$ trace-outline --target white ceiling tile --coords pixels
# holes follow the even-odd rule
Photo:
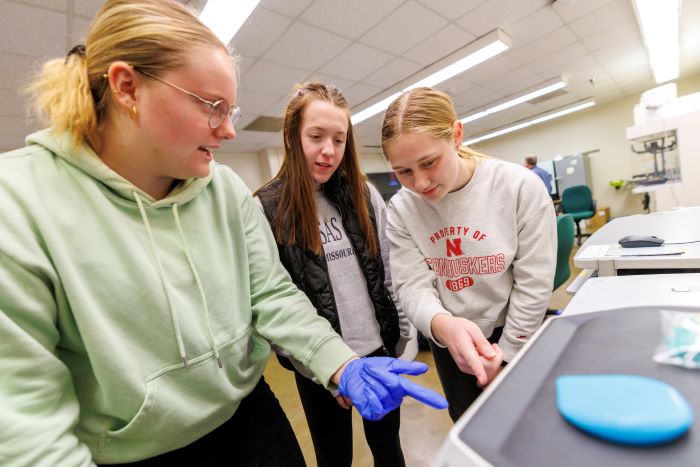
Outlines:
[[[453,95],[452,96],[458,115],[461,117],[471,114],[473,110],[481,108],[485,104],[495,101],[499,96],[498,94],[485,88],[477,86],[475,86],[460,93]]]
[[[89,18],[93,18],[97,12],[105,2],[102,0],[72,0],[74,4],[74,12],[78,15]]]
[[[349,40],[316,28],[300,23],[294,23],[274,44],[263,57],[268,60],[300,68],[315,70],[321,67],[348,45],[351,44]]]
[[[17,90],[28,82],[40,69],[44,61],[38,58],[12,54],[13,53],[0,52],[0,62],[3,66],[3,71],[0,75],[0,88],[4,88],[8,89]]]
[[[427,38],[410,50],[403,54],[403,57],[426,66],[430,65],[435,62],[473,41],[476,37],[463,29],[452,24],[449,25]]]
[[[518,61],[522,64],[530,62],[538,58],[543,57],[572,43],[577,41],[576,36],[565,26],[541,38],[535,40],[525,45],[518,46],[514,46],[510,54],[516,57]]]
[[[614,0],[557,0],[552,5],[553,8],[567,23],[586,15],[612,2]]]
[[[632,54],[621,58],[600,63],[601,68],[607,72],[619,84],[619,79],[623,79],[630,74],[645,75],[652,72],[647,63],[646,56],[643,54]]]
[[[0,8],[3,12],[0,16],[0,30],[2,34],[0,41],[0,51],[37,57],[58,57],[66,54],[66,30],[67,18],[66,14],[26,5],[0,0]],[[31,33],[31,31],[40,31],[40,34]]]
[[[598,34],[584,38],[580,40],[589,51],[596,51],[600,49],[611,45],[630,44],[638,45],[642,42],[637,23],[630,21],[617,24],[614,29],[600,31]]]
[[[453,96],[457,95],[474,87],[475,84],[464,79],[460,76],[458,76],[439,84],[437,87],[447,93]]]
[[[610,61],[626,59],[628,55],[643,56],[646,63],[648,62],[646,49],[638,43],[628,42],[627,43],[615,44],[602,48],[591,53],[591,54],[599,63]]]
[[[580,38],[585,38],[598,33],[608,30],[614,30],[618,24],[630,21],[636,22],[631,2],[616,0],[593,12],[569,23],[570,29]]]
[[[562,73],[558,71],[554,74],[551,70],[561,70],[562,66],[569,63],[573,60],[577,60],[585,57],[588,52],[584,46],[579,42],[575,42],[558,49],[545,56],[532,61],[526,66],[533,70],[537,70],[540,74],[544,74],[553,76]]]
[[[259,91],[257,92],[276,94],[280,96],[285,95],[291,90],[294,83],[303,81],[310,71],[297,69],[261,60],[257,60],[250,68],[242,78],[239,84],[240,94],[246,90]]]
[[[588,73],[591,67],[596,66],[597,62],[590,54],[583,55],[553,69],[547,70],[550,72],[556,71],[556,73],[561,75],[567,83],[573,76],[576,76]]]
[[[356,83],[343,90],[343,92],[351,107],[351,109],[359,109],[359,106],[369,99],[380,93],[384,88],[369,85],[362,83]]]
[[[515,98],[532,90],[532,87],[542,83],[548,79],[535,74],[527,67],[521,67],[483,83],[481,86],[494,92],[503,95],[505,99]]]
[[[346,79],[326,74],[314,72],[307,76],[306,81],[311,81],[318,82],[334,86],[342,91],[347,87],[351,86],[352,82]]]
[[[272,116],[276,116],[283,117],[290,98],[290,94],[292,90],[292,86],[290,84],[289,91],[284,94],[274,103],[264,111],[264,115]]]
[[[310,4],[312,0],[263,0],[260,6],[262,6],[268,9],[273,10],[291,17],[296,17]]]
[[[504,28],[526,17],[549,3],[547,0],[491,0],[481,4],[455,21],[458,25],[477,36],[481,36],[496,28]]]
[[[323,67],[321,71],[332,75],[343,76],[350,80],[357,81],[391,62],[395,56],[360,43],[353,43]]]
[[[440,14],[446,18],[451,20],[463,15],[485,1],[486,0],[419,0],[424,5]]]
[[[391,53],[399,55],[426,39],[447,25],[448,21],[430,10],[412,0],[408,0],[391,14],[362,37],[360,41],[366,44]]]
[[[467,71],[460,76],[463,79],[476,84],[480,84],[499,77],[506,73],[519,67],[520,64],[508,56],[497,56]]]
[[[0,102],[2,102],[2,107],[0,107],[0,116],[7,116],[24,117],[26,114],[26,105],[24,99],[22,99],[16,91],[11,89],[4,89],[0,88]]]
[[[255,58],[249,57],[242,55],[237,55],[238,59],[237,65],[239,74],[242,76],[250,69],[257,59]],[[235,55],[235,50],[234,53]]]
[[[363,81],[372,86],[387,88],[399,83],[424,67],[421,65],[401,58],[397,58],[382,67],[377,71],[367,76]],[[414,81],[410,79],[403,84],[410,85]]]
[[[236,104],[241,107],[245,115],[259,115],[263,114],[264,110],[268,108],[279,99],[279,95],[247,90],[237,93],[237,100]],[[243,127],[248,123],[241,121],[240,127]]]
[[[71,47],[78,44],[85,44],[87,35],[91,21],[90,19],[74,16],[72,23],[72,32],[69,32],[67,39],[67,42]]]
[[[293,20],[278,13],[262,8],[256,8],[256,9],[233,39],[232,44],[234,52],[250,56],[257,56],[262,55],[289,26]]]
[[[370,0],[356,0],[341,2],[334,0],[317,0],[301,14],[301,19],[311,25],[353,39],[357,39],[384,18],[393,12],[401,2],[401,0],[384,0],[380,1]]]
[[[64,13],[68,11],[68,0],[22,0],[21,3],[28,5],[35,6],[57,11],[64,12]]]
[[[558,15],[550,8],[540,8],[539,10],[505,28],[505,32],[510,38],[513,45],[525,44],[543,36],[562,27],[564,24]]]

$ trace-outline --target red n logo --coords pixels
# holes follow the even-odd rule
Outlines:
[[[448,257],[452,256],[453,254],[456,256],[462,256],[463,254],[461,247],[461,242],[462,238],[457,238],[453,239],[446,239],[446,253]]]

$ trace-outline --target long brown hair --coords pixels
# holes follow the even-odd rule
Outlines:
[[[312,176],[307,166],[301,140],[301,129],[306,108],[315,100],[328,101],[347,113],[348,127],[344,156],[334,176],[341,175],[346,181],[350,192],[353,210],[359,222],[371,253],[375,256],[379,250],[378,243],[369,213],[365,177],[361,170],[347,101],[340,90],[333,86],[315,82],[306,82],[296,86],[285,111],[284,132],[284,156],[280,170],[269,184],[282,179],[279,203],[274,220],[273,231],[278,242],[302,247],[322,255],[322,248],[318,224],[315,187]]]
[[[454,140],[454,123],[458,120],[451,97],[443,92],[427,87],[419,87],[410,90],[395,99],[386,110],[382,126],[382,149],[386,158],[386,145],[404,133],[421,133],[429,135],[437,139]],[[489,157],[461,144],[458,149],[459,156],[466,159],[475,159]]]
[[[183,65],[187,55],[194,45],[209,45],[227,50],[225,45],[203,24],[191,10],[174,0],[109,0],[99,10],[92,22],[83,48],[74,48],[78,53],[71,53],[66,57],[51,60],[45,63],[36,78],[24,89],[31,95],[33,112],[49,119],[54,130],[61,132],[70,132],[76,147],[86,140],[97,150],[99,126],[105,117],[111,99],[107,80],[104,76],[112,62],[123,61],[138,69],[156,74]]]

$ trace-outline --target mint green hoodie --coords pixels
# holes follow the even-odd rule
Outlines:
[[[111,170],[87,146],[72,152],[70,136],[44,131],[28,136],[27,147],[0,156],[0,465],[52,466],[126,462],[147,458],[187,445],[228,420],[262,376],[273,343],[303,362],[323,384],[353,353],[292,283],[279,261],[276,246],[265,219],[242,181],[228,168],[212,163],[209,177],[185,181],[166,198],[157,201]]]

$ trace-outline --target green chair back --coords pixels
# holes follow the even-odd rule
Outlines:
[[[575,218],[580,213],[591,214],[587,217],[593,217],[595,210],[591,190],[587,185],[578,185],[567,188],[563,191],[561,201],[561,206],[563,213],[568,213],[573,214]]]
[[[558,242],[557,251],[557,258],[554,281],[553,290],[555,290],[565,282],[569,278],[571,273],[569,260],[573,246],[575,235],[574,220],[572,214],[564,214],[557,217],[557,238]]]

